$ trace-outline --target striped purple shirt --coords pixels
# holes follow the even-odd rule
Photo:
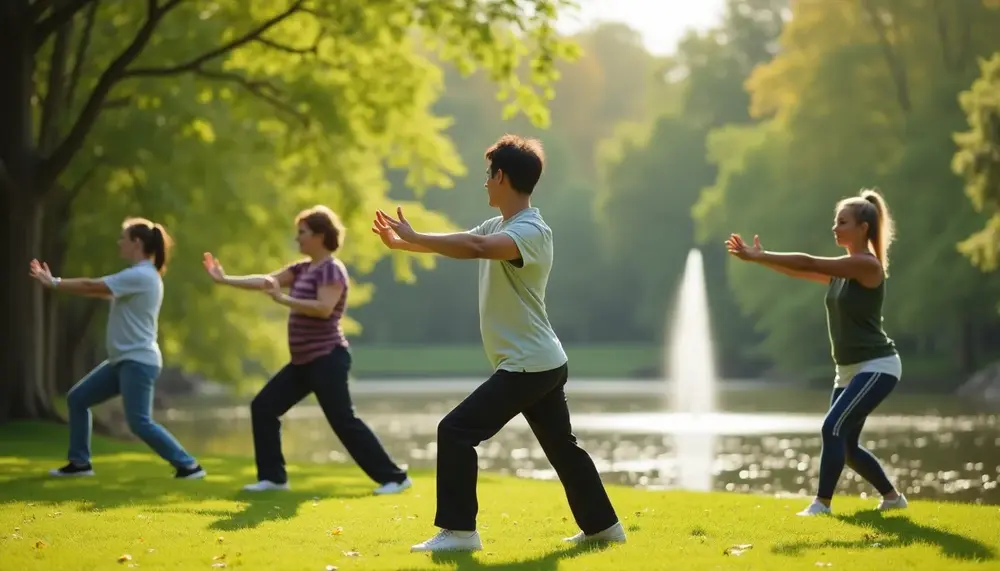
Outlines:
[[[294,312],[290,314],[288,324],[288,339],[292,364],[304,364],[328,353],[338,346],[347,347],[348,343],[340,322],[347,306],[348,278],[346,269],[342,262],[331,257],[312,268],[308,260],[288,266],[294,278],[289,293],[291,298],[300,299],[315,300],[320,286],[334,284],[342,284],[344,289],[330,316],[326,318],[313,317]]]

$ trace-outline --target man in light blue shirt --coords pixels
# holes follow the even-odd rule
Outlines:
[[[454,258],[479,260],[479,309],[484,349],[496,372],[443,419],[438,428],[436,526],[442,530],[430,539],[411,547],[411,552],[471,551],[483,548],[476,524],[478,507],[476,491],[477,459],[475,446],[492,437],[515,416],[523,413],[563,485],[572,512],[581,532],[566,540],[575,543],[594,541],[624,542],[626,537],[592,459],[578,444],[572,430],[564,387],[568,377],[567,356],[548,319],[545,304],[545,292],[553,261],[553,236],[537,208],[531,206],[530,197],[542,173],[544,160],[540,142],[507,134],[484,154],[489,166],[485,185],[491,205],[501,213],[465,233],[431,234],[414,232],[398,208],[397,219],[378,211],[373,229],[388,247],[412,252],[435,253]]]
[[[132,265],[117,273],[99,279],[83,278],[64,279],[53,277],[46,264],[32,261],[31,275],[44,285],[58,291],[93,297],[109,298],[111,302],[106,334],[108,358],[74,386],[68,394],[70,441],[67,465],[49,472],[54,476],[93,476],[90,444],[92,428],[91,407],[121,394],[129,429],[175,468],[175,478],[192,479],[203,478],[207,473],[170,433],[151,418],[155,382],[162,368],[162,358],[158,343],[158,317],[164,294],[162,278],[171,242],[162,226],[143,219],[128,219],[123,224],[122,233],[118,241],[119,254]]]

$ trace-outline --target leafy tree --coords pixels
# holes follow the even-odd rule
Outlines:
[[[960,100],[962,108],[966,114],[969,130],[954,137],[959,148],[954,158],[953,165],[954,171],[966,180],[965,191],[977,211],[987,213],[990,217],[984,227],[960,244],[961,251],[978,267],[985,271],[995,271],[1000,263],[1000,172],[1000,52],[996,52],[991,58],[980,63],[981,75],[968,90],[961,93]]]
[[[756,69],[747,83],[754,115],[770,119],[766,126],[747,131],[724,129],[713,136],[709,147],[721,173],[714,186],[706,190],[696,210],[706,233],[718,237],[727,232],[760,233],[766,247],[832,255],[837,252],[827,231],[835,201],[864,187],[881,186],[898,220],[900,240],[894,249],[886,325],[906,352],[920,356],[911,360],[916,376],[938,378],[941,373],[967,371],[989,357],[982,341],[997,327],[995,318],[984,319],[979,309],[994,284],[967,270],[954,245],[982,220],[958,197],[958,183],[948,170],[949,140],[961,119],[954,101],[958,85],[967,85],[974,58],[997,49],[997,14],[986,10],[978,0],[905,2],[871,0],[854,3],[793,3],[793,15],[781,37],[781,51],[774,60]],[[731,285],[765,337],[759,348],[784,369],[802,371],[826,352],[820,292],[812,286],[770,275],[763,269],[737,265],[731,275]]]
[[[195,296],[198,247],[215,247],[234,270],[259,269],[284,254],[281,234],[296,206],[323,201],[343,210],[358,245],[344,254],[362,268],[371,268],[377,256],[356,213],[382,203],[385,169],[407,169],[406,182],[418,188],[446,184],[463,170],[444,131],[448,123],[429,111],[441,87],[439,71],[424,54],[428,50],[466,70],[482,65],[505,92],[505,102],[543,124],[555,62],[573,51],[551,28],[563,1],[471,0],[460,4],[411,0],[346,1],[330,6],[305,0],[222,0],[208,5],[182,0],[113,3],[96,0],[13,0],[0,6],[0,166],[0,193],[9,218],[2,262],[8,345],[0,358],[0,419],[51,416],[59,349],[78,345],[94,309],[71,307],[72,321],[62,316],[59,305],[21,276],[31,257],[46,257],[56,272],[110,268],[109,262],[94,251],[118,230],[107,225],[117,215],[138,210],[163,220],[178,234],[182,257],[169,277],[186,285],[171,289],[164,320],[164,347],[172,358],[183,352],[209,372],[237,374],[236,359],[218,358],[223,340],[233,348],[264,347],[265,332],[255,331],[247,300],[215,294],[215,299]],[[277,352],[273,347],[261,358],[272,361]]]

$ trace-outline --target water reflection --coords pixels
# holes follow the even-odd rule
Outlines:
[[[595,390],[570,395],[575,431],[585,449],[593,456],[606,481],[651,488],[711,489],[744,492],[807,494],[815,491],[821,444],[818,429],[827,397],[824,392],[801,393],[784,400],[786,407],[807,413],[747,413],[766,408],[753,402],[774,403],[773,390],[754,390],[724,395],[719,407],[740,412],[689,415],[658,412],[659,401],[625,389],[613,392]],[[936,397],[923,401],[900,399],[867,422],[862,443],[882,458],[891,476],[910,497],[947,499],[954,501],[1000,504],[1000,422],[997,415],[956,414],[961,405]],[[402,392],[373,386],[355,392],[356,409],[378,434],[394,457],[414,468],[433,468],[436,455],[435,438],[437,421],[460,400],[466,386]],[[241,406],[207,406],[203,404],[170,410],[160,418],[188,447],[203,453],[252,455],[248,408]],[[478,448],[481,469],[532,478],[555,479],[555,475],[522,417],[517,418],[495,437]],[[284,425],[284,451],[289,460],[320,462],[346,462],[346,454],[317,407],[304,403],[290,412]],[[855,495],[873,490],[850,470],[846,470],[838,491]],[[794,409],[788,404],[798,398],[809,405]],[[948,416],[941,414],[942,407],[952,409]]]

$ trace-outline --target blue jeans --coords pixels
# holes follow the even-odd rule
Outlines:
[[[867,418],[892,391],[898,382],[896,377],[883,373],[864,372],[854,376],[846,387],[834,389],[831,399],[831,406],[822,426],[822,447],[817,498],[831,499],[845,464],[849,466],[883,495],[890,493],[894,488],[879,461],[870,451],[860,445],[860,435]]]
[[[154,422],[151,415],[155,382],[160,372],[159,367],[127,360],[112,364],[106,361],[99,365],[73,387],[67,395],[69,414],[70,441],[68,459],[75,464],[89,464],[91,455],[92,416],[90,408],[121,394],[129,429],[164,459],[176,467],[188,467],[196,464],[195,460],[166,429]]]

